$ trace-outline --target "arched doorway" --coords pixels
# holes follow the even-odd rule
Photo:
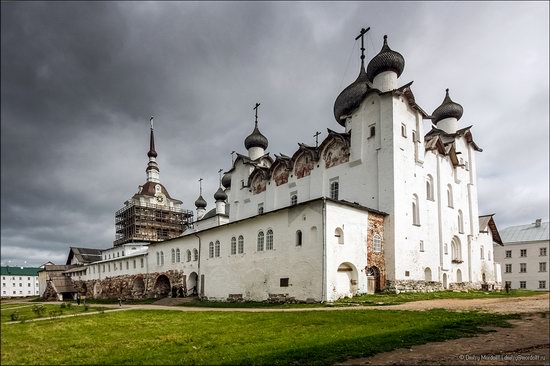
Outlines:
[[[367,268],[367,274],[369,282],[369,289],[371,289],[375,292],[380,292],[382,288],[380,272],[379,268],[375,266],[372,266]]]
[[[456,282],[458,283],[462,283],[462,274],[460,269],[457,269],[456,278]]]
[[[134,297],[140,297],[144,294],[145,288],[145,284],[143,278],[141,276],[134,279],[132,289],[132,293]]]
[[[336,277],[335,289],[337,297],[349,297],[354,296],[357,292],[357,271],[354,265],[348,262],[340,264],[337,270]]]
[[[445,272],[442,277],[443,279],[443,288],[446,289],[447,289],[447,275]]]
[[[157,277],[153,290],[153,291],[156,297],[166,297],[170,294],[171,288],[171,286],[170,281],[166,275],[161,275]]]
[[[426,267],[424,272],[425,274],[425,281],[427,282],[431,282],[432,280],[432,272],[430,268],[428,267]]]
[[[197,287],[197,282],[198,276],[196,272],[192,272],[189,276],[187,282],[187,296],[193,296],[198,294]]]
[[[87,287],[86,283],[82,283],[79,293],[80,295],[85,296],[87,295]]]
[[[97,283],[96,281],[93,287],[93,298],[96,299],[100,297],[102,290],[101,286],[99,280]]]

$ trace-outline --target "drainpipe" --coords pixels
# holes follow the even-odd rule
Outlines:
[[[194,232],[194,237],[195,235],[198,239],[199,247],[199,252],[197,268],[197,283],[196,285],[197,289],[197,293],[199,296],[200,299],[200,294],[202,289],[201,278],[200,263],[201,265],[201,239],[199,235],[195,233]]]
[[[325,290],[326,286],[326,199],[327,198],[323,197],[323,202],[322,215],[323,223],[322,227],[323,231],[323,247],[322,276],[322,297],[321,295],[322,302],[327,302]]]

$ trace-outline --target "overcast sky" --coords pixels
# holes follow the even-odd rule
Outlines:
[[[114,238],[114,212],[144,184],[150,115],[155,115],[155,132],[161,180],[172,196],[182,200],[191,210],[198,195],[198,178],[204,178],[204,196],[212,208],[218,169],[230,167],[232,149],[245,154],[243,140],[253,130],[253,103],[260,101],[260,131],[269,138],[269,152],[292,155],[299,142],[314,144],[314,131],[341,130],[332,113],[335,96],[356,77],[359,66],[359,49],[354,39],[361,27],[372,27],[366,39],[367,61],[381,49],[383,35],[388,34],[390,46],[405,57],[406,65],[399,84],[414,80],[413,89],[418,104],[430,114],[443,100],[445,87],[451,89],[451,97],[465,107],[461,127],[473,124],[474,139],[485,150],[477,156],[480,213],[496,213],[495,220],[501,229],[509,225],[531,223],[537,218],[549,219],[549,2],[422,2],[255,3],[127,2],[75,2],[27,3],[1,2],[1,264],[38,265],[48,260],[64,264],[69,245],[102,248],[110,247]]]

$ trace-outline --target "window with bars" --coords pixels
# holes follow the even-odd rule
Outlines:
[[[338,200],[339,198],[339,182],[337,181],[333,181],[330,185],[330,197],[335,200]]]
[[[217,241],[215,243],[215,257],[220,257],[220,243],[221,242]]]
[[[238,253],[240,254],[244,253],[244,238],[241,234],[238,239]]]
[[[233,255],[237,254],[237,241],[235,237],[232,237],[231,240],[231,255]]]
[[[211,242],[209,244],[209,258],[213,258],[214,256],[214,244],[215,243]]]
[[[261,231],[258,233],[257,240],[257,251],[263,251],[264,249],[264,235],[263,231]]]
[[[267,232],[266,237],[266,250],[273,250],[273,232],[270,228]]]
[[[375,234],[373,238],[373,251],[376,252],[381,252],[382,250],[382,240],[380,235],[379,234]]]

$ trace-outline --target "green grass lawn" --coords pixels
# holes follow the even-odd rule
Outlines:
[[[492,292],[476,291],[462,292],[444,291],[428,293],[411,293],[389,294],[380,293],[374,294],[364,295],[338,300],[335,305],[355,304],[366,305],[392,305],[415,301],[439,299],[471,299],[494,298],[502,298],[521,297],[538,295],[542,294],[541,292],[525,290],[511,290],[508,294],[504,291],[500,292],[496,291]]]
[[[478,327],[486,325],[506,326],[505,316],[470,312],[464,313],[435,310],[424,312],[354,310],[274,313],[210,312],[190,312],[147,310],[132,310],[120,312],[2,326],[1,341],[1,365],[16,364],[282,364],[301,363],[317,365],[328,365],[352,357],[366,356],[396,348],[429,342],[466,336],[483,331]]]
[[[295,304],[285,303],[279,304],[264,302],[228,302],[216,301],[196,300],[191,301],[178,304],[175,306],[192,307],[219,308],[270,308],[274,309],[287,308],[305,308],[320,307],[327,306],[324,304],[317,303],[313,304]]]
[[[61,304],[57,305],[49,304],[30,304],[30,306],[21,304],[16,308],[10,307],[2,307],[0,315],[0,322],[3,323],[12,321],[12,314],[17,312],[18,316],[18,321],[24,321],[38,318],[49,317],[55,314],[52,312],[58,312],[54,315],[69,315],[86,312],[84,305],[61,308]],[[44,310],[42,314],[38,314],[33,311],[33,306],[43,306]],[[102,308],[96,307],[89,307],[88,312],[100,310]]]

